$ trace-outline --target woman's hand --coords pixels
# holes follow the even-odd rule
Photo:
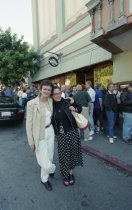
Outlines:
[[[72,111],[76,111],[76,110],[73,106],[69,106],[69,109]]]
[[[73,104],[74,103],[74,99],[70,97],[65,98],[70,100],[70,104]]]

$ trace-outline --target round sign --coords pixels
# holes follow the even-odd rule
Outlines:
[[[59,62],[57,58],[53,56],[51,56],[48,60],[50,65],[53,67],[54,67],[58,66]]]

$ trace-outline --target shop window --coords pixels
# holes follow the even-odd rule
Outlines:
[[[76,85],[76,74],[74,73],[72,73],[65,76],[65,84],[66,86],[70,86],[70,87],[74,85]]]
[[[104,67],[100,68],[102,67],[96,67],[98,68],[94,69],[94,86],[98,83],[100,83],[106,88],[109,82],[112,82],[113,72],[113,66],[111,65]]]

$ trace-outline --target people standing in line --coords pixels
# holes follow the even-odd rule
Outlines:
[[[119,85],[115,83],[114,84],[114,89],[113,93],[116,95],[118,107],[117,119],[116,120],[116,125],[117,125],[121,124],[119,122],[119,117],[121,110],[121,100],[120,95],[121,97],[121,92],[119,90]]]
[[[29,101],[37,97],[37,95],[35,91],[35,87],[31,86],[33,87],[30,87],[29,91],[27,93],[27,101]]]
[[[60,171],[63,178],[63,182],[64,186],[74,185],[75,179],[73,171],[76,165],[77,166],[82,166],[83,164],[82,154],[81,147],[81,143],[79,135],[79,133],[76,122],[73,116],[71,111],[81,112],[81,107],[75,104],[70,104],[71,102],[61,97],[61,90],[58,86],[54,87],[52,95],[53,99],[53,114],[52,121],[54,128],[58,141],[58,153],[59,157]]]
[[[76,86],[77,92],[73,97],[74,101],[82,107],[82,111],[81,113],[89,122],[89,104],[91,101],[91,99],[88,93],[86,92],[88,91],[82,90],[82,85],[79,84]],[[88,127],[83,130],[80,130],[80,134],[82,139],[84,139],[84,141],[92,140],[93,138],[93,137],[89,135],[89,129]]]
[[[69,95],[69,97],[73,97],[77,92],[77,89],[75,85],[73,87],[72,85],[71,91]]]
[[[88,80],[87,80],[85,84],[87,91],[91,99],[91,102],[89,104],[89,116],[90,130],[90,135],[93,135],[94,133],[94,125],[93,112],[94,108],[95,96],[95,91],[92,87],[92,82]]]
[[[49,176],[54,174],[56,166],[53,164],[54,144],[54,131],[53,127],[51,123],[51,119],[53,112],[53,102],[51,98],[50,99],[51,92],[53,87],[51,82],[47,80],[43,80],[40,86],[40,95],[34,99],[30,100],[27,104],[27,109],[26,128],[28,140],[29,145],[34,152],[35,150],[37,161],[41,168],[41,182],[49,192],[50,191],[52,190],[52,186],[49,180]]]
[[[22,96],[22,105],[24,109],[26,109],[27,103],[27,96],[26,89],[23,89],[23,92],[21,98]]]
[[[19,88],[18,89],[17,94],[18,100],[20,105],[22,106],[22,99],[23,91],[21,87]]]
[[[102,127],[103,109],[103,99],[102,84],[100,83],[96,85],[95,89],[96,95],[95,95],[94,110],[94,118],[95,128],[95,132],[98,133],[100,132]]]
[[[132,144],[132,82],[130,85],[129,83],[127,90],[124,90],[121,94],[121,101],[123,116],[123,130],[122,134],[124,142],[131,144]]]
[[[65,85],[61,85],[61,97],[65,99],[67,96],[68,98],[68,94],[66,92],[66,86]]]
[[[14,96],[14,92],[11,86],[8,86],[5,90],[4,94],[5,92],[5,96],[13,97]]]
[[[118,111],[118,107],[116,95],[113,93],[114,89],[114,85],[113,83],[109,83],[107,87],[107,91],[104,98],[104,102],[106,114],[107,120],[107,136],[109,139],[109,141],[110,143],[114,143],[114,139],[118,138],[115,136],[114,129],[117,116]]]

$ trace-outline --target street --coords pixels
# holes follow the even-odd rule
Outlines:
[[[94,157],[84,154],[84,167],[78,167],[75,171],[76,182],[74,186],[67,187],[63,186],[59,170],[57,151],[56,147],[58,142],[55,142],[55,154],[54,161],[57,165],[57,169],[54,178],[49,178],[53,186],[53,191],[50,192],[46,191],[40,181],[40,169],[38,165],[34,154],[28,146],[25,129],[25,121],[22,125],[16,126],[4,126],[0,127],[0,210],[86,210],[132,210],[132,177],[126,173],[106,164],[102,161],[99,160]]]

